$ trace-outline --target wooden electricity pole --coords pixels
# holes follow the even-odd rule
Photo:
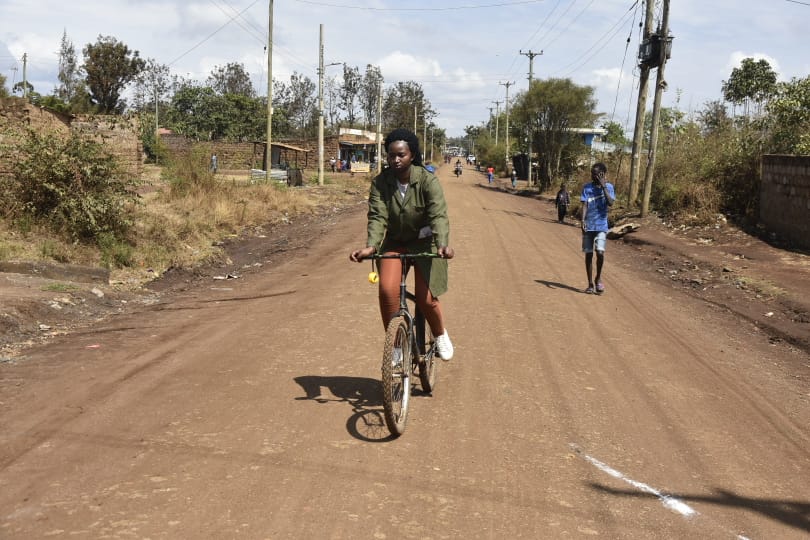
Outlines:
[[[534,113],[530,110],[529,115],[528,144],[528,179],[527,186],[530,187],[533,185],[533,170],[532,163],[533,147]],[[542,49],[538,54],[530,50],[525,53],[520,49],[520,54],[529,57],[528,91],[531,92],[531,89],[533,81],[533,61],[534,57],[543,54]]]
[[[497,147],[498,143],[499,120],[500,111],[499,113],[499,106],[501,102],[502,101],[493,101],[493,102],[496,106],[496,114],[495,118],[496,122],[495,131],[495,144]]]
[[[650,67],[647,62],[642,62],[640,68],[640,79],[635,124],[633,135],[630,177],[628,200],[630,207],[635,206],[638,197],[639,185],[640,156],[643,145],[643,134],[648,88],[648,82]],[[642,41],[649,40],[652,31],[654,8],[654,0],[646,0],[645,4],[646,10],[643,30]]]
[[[266,141],[266,150],[264,168],[266,172],[266,177],[269,182],[270,179],[270,173],[272,157],[271,143],[272,137],[272,116],[273,112],[272,101],[272,56],[273,34],[273,0],[269,0],[269,20],[267,50],[267,66],[268,70],[267,83],[267,118]]]
[[[507,173],[510,168],[510,161],[509,156],[510,152],[509,141],[509,87],[516,83],[507,81],[506,83],[499,82],[500,85],[504,85],[506,88],[505,106],[506,110],[506,126],[505,149],[505,166]]]
[[[378,86],[377,118],[376,140],[377,158],[377,166],[376,170],[378,174],[382,172],[382,162],[383,158],[382,153],[382,137],[381,133],[382,127],[382,94],[383,90],[381,81]]]
[[[318,88],[318,185],[324,185],[324,106],[323,89],[324,67],[324,29],[323,24],[319,24],[319,64],[318,73],[319,77]]]
[[[666,86],[664,74],[668,53],[669,37],[668,32],[669,0],[663,0],[663,7],[661,25],[659,30],[660,42],[660,57],[656,81],[654,103],[652,116],[649,152],[649,160],[645,174],[645,178],[641,211],[641,217],[645,217],[649,210],[649,202],[655,165],[662,94]]]

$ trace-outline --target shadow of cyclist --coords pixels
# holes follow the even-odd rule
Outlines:
[[[380,381],[375,379],[360,377],[306,375],[293,378],[300,385],[306,395],[294,399],[299,400],[309,400],[321,403],[347,403],[351,406],[353,413],[348,419],[346,425],[348,433],[357,439],[369,442],[387,442],[395,439],[387,430],[382,410],[382,391]],[[322,393],[325,388],[327,393]]]

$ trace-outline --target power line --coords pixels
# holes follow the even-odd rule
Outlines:
[[[615,36],[621,28],[621,26],[629,16],[633,16],[633,9],[639,0],[636,0],[627,12],[624,13],[616,23],[598,38],[594,42],[589,48],[584,51],[582,55],[578,58],[564,67],[556,71],[557,74],[573,66],[576,66],[565,73],[569,74],[581,68],[591,60],[599,51],[599,49],[593,51],[597,46],[605,41],[609,40]],[[588,55],[592,51],[594,52]],[[581,63],[576,64],[581,61]]]
[[[231,18],[214,31],[200,41],[192,47],[169,63],[168,66],[172,66],[187,55],[212,38],[219,32],[231,23],[236,18],[231,16]],[[254,1],[236,15],[239,16],[250,8],[260,0],[254,0]]]
[[[610,120],[613,123],[617,106],[623,73],[629,47],[635,25],[635,18],[637,14],[639,4],[637,3],[631,23],[630,31],[626,41],[625,50],[619,74],[619,79],[617,83],[616,95]]]
[[[306,0],[296,0],[300,3],[343,9],[349,9],[369,11],[397,12],[410,11],[420,12],[435,11],[455,11],[475,9],[482,9],[496,7],[507,7],[530,4],[542,3],[545,0],[527,0],[511,2],[475,5],[465,5],[453,7],[415,8],[383,8],[341,4],[336,4]]]

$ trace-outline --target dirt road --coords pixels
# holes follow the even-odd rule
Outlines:
[[[407,433],[392,440],[381,423],[378,377],[383,334],[376,307],[376,290],[365,281],[369,266],[348,263],[348,252],[365,241],[363,208],[322,233],[307,252],[244,279],[212,282],[147,309],[60,339],[27,354],[25,362],[0,365],[0,532],[2,538],[457,538],[806,538],[810,532],[810,364],[807,353],[754,331],[730,314],[643,277],[609,243],[603,296],[586,295],[578,228],[555,223],[550,206],[486,187],[470,168],[458,180],[447,166],[439,171],[448,197],[456,258],[451,263],[450,292],[442,299],[457,357],[441,365],[435,396],[414,396]]]

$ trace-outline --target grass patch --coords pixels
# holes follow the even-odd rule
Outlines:
[[[42,287],[41,290],[47,292],[69,292],[79,290],[79,287],[73,285],[61,283],[52,283],[54,284],[49,284]]]

